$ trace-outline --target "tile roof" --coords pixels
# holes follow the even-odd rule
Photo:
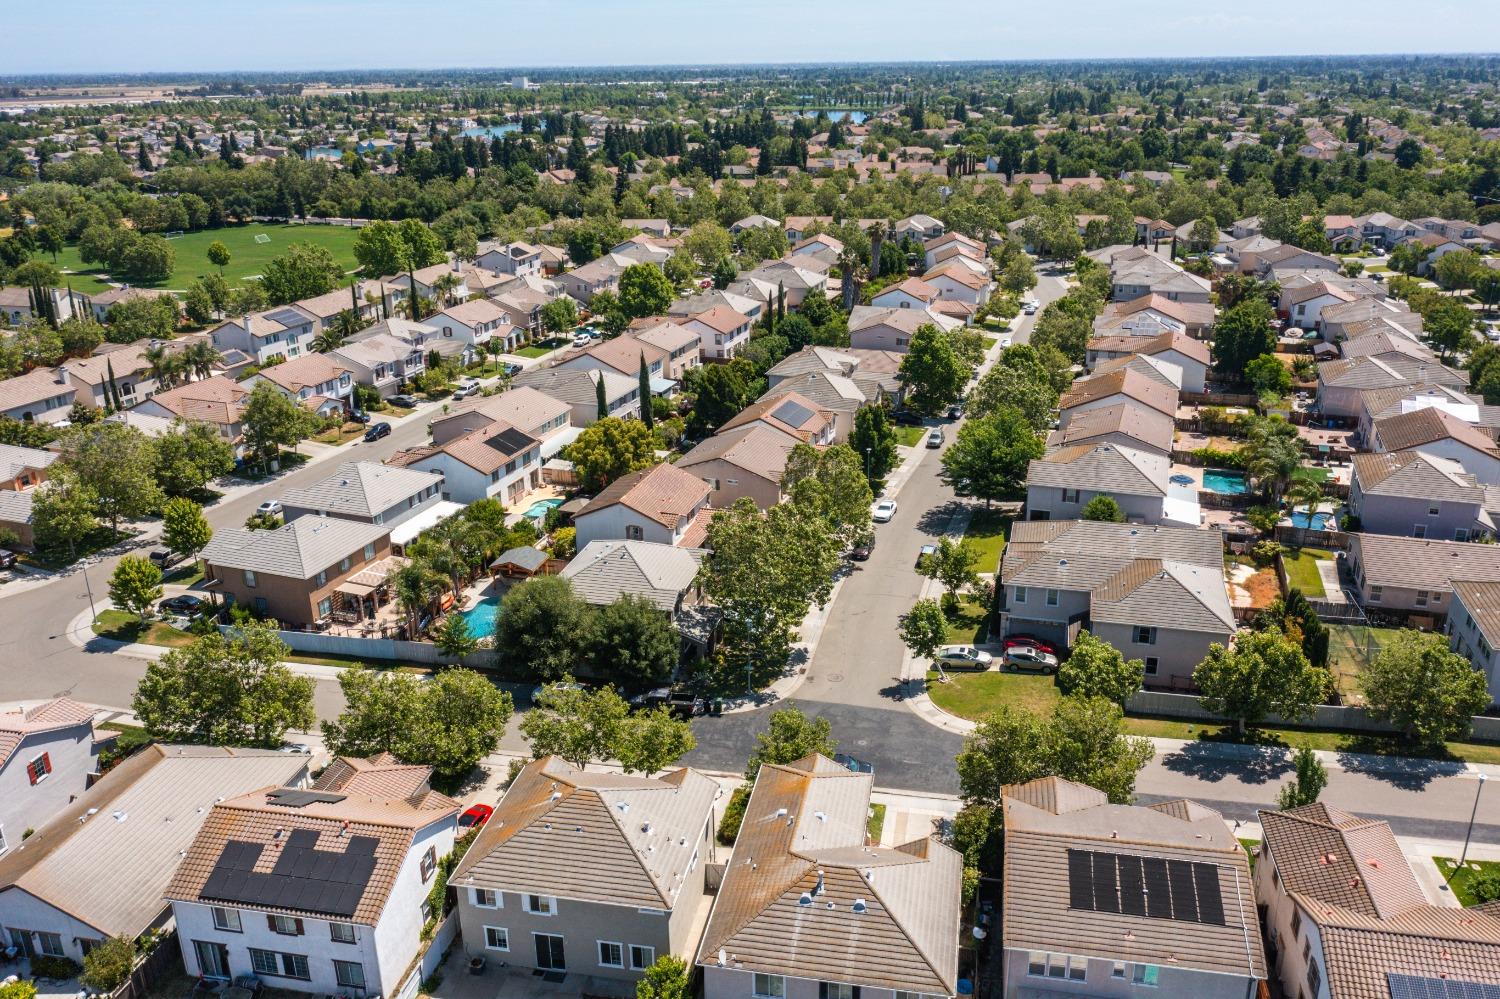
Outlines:
[[[1500,581],[1454,580],[1452,586],[1456,600],[1461,600],[1465,609],[1473,619],[1476,625],[1492,647],[1500,647]]]
[[[1076,384],[1059,399],[1059,409],[1066,410],[1115,395],[1122,395],[1169,415],[1175,415],[1178,394],[1170,388],[1134,370],[1123,369]]]
[[[1223,571],[1223,537],[1217,529],[1206,529],[1059,520],[1055,521],[1016,521],[1002,559],[1000,578],[1004,583],[1091,591],[1109,581],[1134,561],[1144,558],[1181,563]]]
[[[1500,448],[1495,441],[1467,422],[1435,406],[1427,406],[1409,412],[1378,420],[1374,426],[1376,436],[1382,448],[1391,452],[1416,448],[1442,440],[1451,439],[1494,457],[1500,457]]]
[[[698,550],[651,542],[610,540],[590,542],[561,572],[583,599],[594,605],[612,605],[622,594],[644,597],[668,614],[674,612],[682,595],[692,587],[698,575],[703,553]]]
[[[396,504],[443,482],[442,476],[435,473],[394,467],[371,461],[343,462],[331,476],[313,484],[288,491],[280,498],[286,506],[366,517],[381,513]]]
[[[39,403],[57,396],[74,396],[77,390],[66,382],[66,376],[57,368],[37,368],[25,374],[0,380],[0,411],[8,411]]]
[[[11,753],[27,738],[33,735],[68,729],[91,722],[98,710],[66,698],[56,698],[27,709],[0,713],[0,769],[3,769]]]
[[[1183,562],[1154,559],[1136,559],[1091,592],[1090,619],[1097,622],[1222,634],[1232,633],[1237,627],[1221,567],[1198,566]]]
[[[199,556],[216,567],[245,570],[304,580],[389,535],[389,527],[336,518],[302,517],[273,530],[251,530],[240,527],[227,527],[219,529]]]
[[[537,438],[504,422],[497,421],[434,447],[413,449],[411,453],[420,458],[439,452],[447,453],[455,459],[484,474],[493,473],[541,442]]]
[[[1381,358],[1367,356],[1318,364],[1318,378],[1320,386],[1358,388],[1362,389],[1431,384],[1448,385],[1462,388],[1469,383],[1466,375],[1428,359],[1397,354]]]
[[[716,305],[707,310],[689,317],[689,321],[696,321],[721,334],[729,334],[747,325],[751,322],[749,317],[725,305]]]
[[[720,427],[723,431],[761,420],[805,442],[810,442],[823,432],[833,421],[835,415],[814,402],[794,392],[764,396],[747,407]]]
[[[1054,451],[1029,463],[1026,484],[1046,487],[1083,489],[1114,494],[1145,496],[1166,496],[1170,465],[1167,457],[1106,442],[1072,446]]]
[[[597,398],[596,380],[603,377],[608,399],[613,401],[638,389],[638,378],[611,371],[589,371],[577,369],[532,367],[515,376],[513,384],[518,387],[531,387],[546,395],[574,405],[595,405]]]
[[[529,763],[518,775],[449,880],[451,885],[536,894],[618,905],[669,909],[675,905],[694,861],[707,862],[697,855],[719,786],[712,779],[685,767],[656,778],[580,770],[553,755]]]
[[[451,410],[434,419],[434,425],[466,413],[479,413],[495,421],[504,422],[534,436],[541,427],[571,413],[568,403],[529,386],[521,385],[494,396],[472,396],[452,406]]]
[[[722,460],[772,482],[780,483],[789,453],[800,441],[795,437],[763,424],[754,425],[724,431],[699,443],[676,463],[676,468],[686,470],[710,460]]]
[[[150,400],[174,415],[190,421],[199,421],[222,425],[231,425],[240,421],[244,403],[250,393],[241,385],[221,374],[205,379],[187,383],[153,395]]]
[[[321,854],[340,855],[373,839],[373,871],[361,886],[352,913],[337,912],[318,905],[324,901],[322,894],[297,906],[251,903],[256,910],[285,914],[305,914],[326,919],[336,915],[369,927],[377,924],[417,833],[434,823],[457,820],[458,802],[425,788],[426,781],[406,795],[392,794],[410,782],[409,776],[386,788],[366,771],[345,780],[335,793],[343,795],[338,801],[314,801],[298,806],[276,804],[276,796],[288,790],[288,785],[274,784],[214,804],[164,892],[166,899],[208,903],[219,901],[244,903],[243,898],[225,894],[210,877],[232,843],[249,844],[259,849],[252,871],[266,876],[278,873],[281,853],[307,833],[305,847]],[[362,761],[334,761],[342,778],[345,765],[358,771]]]
[[[1036,787],[1041,781],[1001,789],[1005,829],[1003,940],[1006,949],[1051,950],[1061,946],[1070,953],[1109,960],[1144,961],[1164,965],[1263,980],[1267,973],[1247,856],[1218,812],[1186,801],[1167,809],[1111,804],[1093,788],[1056,778],[1045,778],[1048,786]],[[1068,875],[1070,849],[1212,865],[1217,873],[1225,920],[1224,925],[1071,907]]]
[[[192,843],[215,800],[267,785],[294,782],[305,772],[306,757],[269,750],[154,744],[126,759],[29,837],[17,843],[0,860],[0,900],[10,888],[30,894],[107,935],[135,937],[154,922],[163,909],[163,894],[182,852]]]
[[[349,370],[323,354],[309,353],[262,369],[258,374],[294,394],[305,388],[312,388],[326,382],[338,380],[341,376],[351,374]]]
[[[670,529],[675,529],[681,519],[690,515],[709,498],[710,489],[702,479],[685,471],[677,464],[663,462],[648,469],[622,476],[604,489],[575,517],[582,517],[620,503]]]
[[[402,764],[391,753],[382,753],[370,758],[335,757],[312,786],[317,790],[378,798],[410,798],[428,790],[432,767],[420,765]]]
[[[1500,546],[1402,537],[1358,532],[1352,536],[1352,553],[1358,563],[1361,576],[1367,584],[1406,589],[1424,589],[1440,592],[1449,590],[1453,579],[1500,580]]]
[[[9,444],[0,444],[0,479],[12,479],[29,470],[45,470],[60,456],[58,452]]]
[[[1139,441],[1143,445],[1164,453],[1170,452],[1175,430],[1173,418],[1154,409],[1128,402],[1078,412],[1070,419],[1067,427],[1053,432],[1048,439],[1049,446],[1062,448],[1085,444],[1108,434],[1119,433]]]
[[[788,765],[761,766],[698,955],[699,965],[718,966],[721,951],[726,968],[943,995],[956,994],[962,859],[954,850],[927,837],[893,848],[864,845],[872,777],[851,772],[823,757],[813,755]]]

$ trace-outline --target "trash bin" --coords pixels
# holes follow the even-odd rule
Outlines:
[[[710,711],[711,715],[715,717],[721,716],[723,711],[723,700],[720,698],[714,698],[711,702]]]

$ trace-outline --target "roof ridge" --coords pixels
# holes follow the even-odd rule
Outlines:
[[[575,786],[575,790],[582,793],[591,793],[615,825],[628,851],[666,908],[671,908],[672,900],[662,885],[641,856],[640,852],[631,841],[619,817],[604,799],[600,788]],[[613,789],[617,791],[628,789]]]

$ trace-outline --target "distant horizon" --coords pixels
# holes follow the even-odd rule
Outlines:
[[[1063,13],[1031,7],[1000,12],[990,0],[952,0],[936,12],[916,10],[903,0],[747,0],[720,15],[688,0],[571,0],[564,8],[539,9],[520,0],[430,0],[418,10],[396,0],[258,0],[252,4],[222,5],[180,0],[75,0],[55,6],[27,5],[6,15],[11,37],[26,44],[8,46],[5,78],[211,74],[476,71],[505,69],[509,50],[526,52],[525,67],[538,70],[876,64],[951,64],[1021,62],[1489,55],[1464,50],[1475,38],[1500,38],[1500,4],[1477,5],[1467,0],[1439,0],[1417,10],[1404,0],[1367,0],[1358,14],[1295,0],[1264,0],[1252,11],[1204,8],[1186,0],[1140,0],[1125,12],[1109,0],[1074,0]]]

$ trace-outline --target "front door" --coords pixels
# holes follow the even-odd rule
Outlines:
[[[194,941],[195,950],[201,976],[212,979],[229,980],[230,975],[227,957],[227,946],[218,943],[205,941]]]
[[[538,933],[533,935],[535,940],[537,968],[561,971],[565,970],[564,941],[562,936]]]

